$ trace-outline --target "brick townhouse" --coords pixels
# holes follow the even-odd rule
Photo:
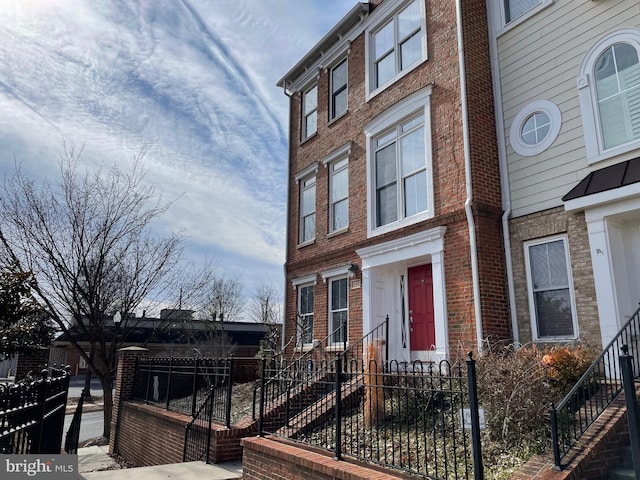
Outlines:
[[[485,0],[443,2],[436,0],[386,0],[356,4],[278,83],[290,99],[288,215],[284,341],[290,354],[310,348],[315,339],[329,338],[329,345],[337,350],[358,339],[390,317],[389,357],[403,361],[453,358],[468,350],[479,351],[484,340],[511,339],[501,224],[501,185],[496,140]]]

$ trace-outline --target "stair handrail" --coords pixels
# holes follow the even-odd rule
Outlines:
[[[639,351],[636,337],[640,335],[640,309],[639,307],[584,373],[565,397],[556,406],[552,405],[550,416],[555,469],[562,469],[561,460],[579,440],[586,431],[616,398],[621,393],[623,388],[617,361],[617,355],[625,344],[629,347],[629,353],[635,358]],[[634,373],[634,378],[638,378],[638,369]]]

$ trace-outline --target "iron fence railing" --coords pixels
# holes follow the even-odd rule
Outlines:
[[[275,402],[279,401],[280,397],[287,392],[291,379],[298,379],[305,383],[313,384],[317,386],[325,382],[331,368],[335,367],[335,358],[340,357],[342,368],[352,371],[364,369],[363,359],[368,345],[374,345],[379,348],[384,360],[388,358],[389,317],[387,316],[383,322],[374,328],[367,334],[351,344],[347,344],[345,334],[342,338],[346,340],[338,345],[330,341],[335,335],[337,330],[328,335],[325,339],[315,342],[311,350],[305,352],[290,362],[280,361],[277,365],[272,362],[270,369],[279,373],[268,380],[268,384],[265,388],[266,407]],[[256,383],[254,390],[254,405],[251,417],[256,418],[256,403],[260,389],[260,384]]]
[[[183,456],[183,462],[196,461],[204,461],[209,464],[212,419],[215,395],[214,396],[215,389],[211,388],[205,400],[194,415],[190,423],[186,426]]]
[[[68,370],[54,368],[50,370],[43,370],[39,379],[31,381],[23,381],[15,384],[5,385],[0,385],[0,454],[60,454],[61,448],[65,413],[70,376]]]
[[[137,361],[134,379],[133,399],[181,413],[194,417],[196,413],[211,395],[213,419],[224,424],[229,427],[231,419],[231,400],[233,372],[233,357],[224,359],[204,358],[150,358],[142,357]]]
[[[618,359],[624,345],[628,346],[630,355],[636,360],[634,370],[634,378],[638,379],[638,360],[640,356],[639,342],[640,330],[640,309],[638,309],[596,359],[561,402],[550,410],[550,416],[554,461],[556,468],[562,468],[562,460],[572,447],[576,445],[582,436],[604,411],[617,397],[623,389]]]
[[[468,359],[466,376],[464,366],[443,361],[438,364],[423,362],[403,363],[382,360],[381,345],[374,345],[365,350],[365,361],[343,363],[343,358],[339,356],[324,369],[302,370],[284,379],[281,372],[264,362],[260,394],[259,433],[283,437],[332,452],[337,459],[349,458],[434,479],[458,479],[471,478],[471,471],[478,480],[483,476],[480,444],[477,397],[475,386],[475,361]],[[462,409],[470,407],[475,432],[472,436],[462,425]]]

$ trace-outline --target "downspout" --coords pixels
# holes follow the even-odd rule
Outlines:
[[[477,344],[478,354],[482,354],[483,344],[482,315],[480,301],[480,290],[479,281],[476,230],[472,209],[473,196],[470,151],[469,144],[468,113],[465,61],[464,54],[464,45],[462,27],[462,9],[461,0],[456,0],[456,11],[457,33],[459,60],[460,84],[462,119],[464,151],[465,175],[466,192],[465,209],[469,230],[470,249],[471,259],[473,291]]]
[[[489,36],[491,69],[494,100],[494,106],[501,186],[503,207],[502,224],[507,282],[507,287],[514,346],[518,347],[520,344],[515,292],[509,223],[509,219],[512,212],[505,136],[498,132],[503,132],[504,118],[501,102],[502,97],[501,90],[501,82],[499,70],[499,62],[497,40],[495,29],[495,13],[493,9],[493,2],[487,0],[487,10],[490,14],[489,21]]]
[[[288,245],[289,223],[290,212],[289,191],[288,185],[289,185],[290,170],[291,138],[290,130],[291,128],[291,95],[287,91],[286,85],[282,84],[283,92],[289,101],[288,110],[289,108],[289,125],[287,139],[287,182],[286,215],[286,231],[287,239],[285,242],[285,263],[283,264],[284,284],[284,294],[285,306],[283,310],[285,313],[285,318],[282,319],[281,344],[281,351],[284,355],[284,349],[287,343],[286,338],[287,338],[286,331],[286,306],[287,290],[289,287],[287,284],[287,273],[286,266],[288,259]]]

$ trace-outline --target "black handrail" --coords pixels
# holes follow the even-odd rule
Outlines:
[[[554,463],[557,470],[562,468],[561,460],[579,440],[586,431],[616,398],[623,389],[620,371],[617,360],[623,345],[629,345],[629,354],[638,359],[640,335],[640,307],[625,324],[564,398],[557,406],[552,406],[550,413],[554,459]],[[637,367],[634,371],[634,379],[639,377]]]

